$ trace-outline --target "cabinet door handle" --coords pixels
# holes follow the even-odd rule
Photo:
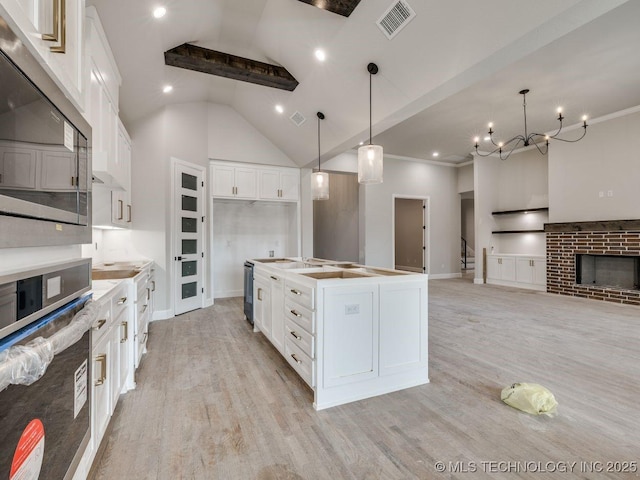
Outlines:
[[[270,276],[270,278],[276,281],[280,280],[277,278],[279,277],[272,276]]]
[[[127,301],[127,297],[122,297],[118,300],[117,305],[122,305],[126,303]]]
[[[124,216],[124,211],[123,213],[124,208],[124,204],[123,200],[118,200],[119,208],[119,215],[118,220],[123,220]]]
[[[296,311],[297,310],[295,310],[293,309],[289,311],[295,316],[298,317],[298,318],[302,316],[301,314]]]
[[[303,338],[294,331],[291,331],[290,334],[298,340],[300,340]]]
[[[146,344],[148,338],[148,334],[146,331],[144,334],[143,341],[140,343],[145,344]]]
[[[152,280],[152,290],[150,291],[155,292],[156,288],[156,284],[155,280]]]
[[[296,295],[301,295],[301,292],[295,289],[290,289],[291,293],[295,294]]]
[[[103,385],[107,378],[107,354],[100,354],[95,357],[96,362],[100,363],[100,374],[99,378],[95,381],[94,385],[99,386]]]
[[[125,337],[121,338],[120,343],[126,343],[128,340],[128,323],[129,322],[125,321],[121,323],[121,327],[124,327],[124,336]]]
[[[77,177],[71,177],[71,186],[75,186],[75,178]]]
[[[291,354],[291,356],[297,364],[302,364],[302,361],[299,360],[295,354]]]
[[[257,292],[257,296],[258,300],[262,301],[262,288],[258,288]]]
[[[105,319],[100,319],[99,321],[98,319],[97,326],[93,328],[95,329],[93,330],[99,330],[106,324],[107,320]]]
[[[132,221],[132,207],[131,205],[127,205],[128,213],[128,218],[127,223],[131,223]]]

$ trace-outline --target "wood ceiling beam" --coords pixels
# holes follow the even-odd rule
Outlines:
[[[298,0],[301,2],[318,7],[319,8],[347,17],[351,14],[360,2],[360,0]]]
[[[284,67],[265,63],[189,44],[186,43],[169,50],[164,53],[166,65],[187,69],[209,74],[289,91],[293,91],[299,83]]]

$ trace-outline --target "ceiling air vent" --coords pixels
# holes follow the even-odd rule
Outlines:
[[[299,127],[300,126],[304,123],[306,119],[300,112],[296,111],[290,118],[293,123],[297,126]]]
[[[403,0],[399,0],[390,6],[377,22],[377,24],[382,31],[389,40],[393,39],[416,15],[415,11],[411,8],[407,2]]]

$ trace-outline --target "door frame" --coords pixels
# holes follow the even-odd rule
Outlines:
[[[395,269],[396,266],[395,261],[395,203],[396,199],[423,200],[423,222],[425,229],[423,232],[423,247],[425,247],[423,253],[423,273],[429,274],[430,270],[431,246],[430,236],[431,228],[430,230],[431,221],[430,217],[431,211],[431,200],[430,196],[422,196],[399,194],[392,194],[391,203],[391,223],[392,227],[391,244],[391,251],[393,268]]]
[[[170,157],[170,166],[171,170],[170,179],[170,220],[169,249],[167,258],[167,262],[169,274],[170,311],[175,318],[176,314],[176,279],[177,273],[176,262],[174,258],[176,251],[176,233],[178,227],[176,217],[176,197],[175,193],[177,184],[176,169],[178,165],[199,170],[202,174],[204,185],[202,188],[202,215],[204,219],[202,230],[202,241],[201,243],[204,255],[202,259],[202,280],[204,291],[201,297],[201,303],[200,308],[206,307],[206,298],[208,287],[206,263],[205,261],[208,257],[206,232],[208,227],[207,200],[206,188],[207,186],[207,168],[200,165],[185,161],[174,157]]]

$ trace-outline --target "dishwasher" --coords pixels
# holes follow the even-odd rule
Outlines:
[[[254,324],[253,317],[253,277],[254,263],[247,260],[244,264],[244,313],[245,317],[249,322],[252,326]]]

